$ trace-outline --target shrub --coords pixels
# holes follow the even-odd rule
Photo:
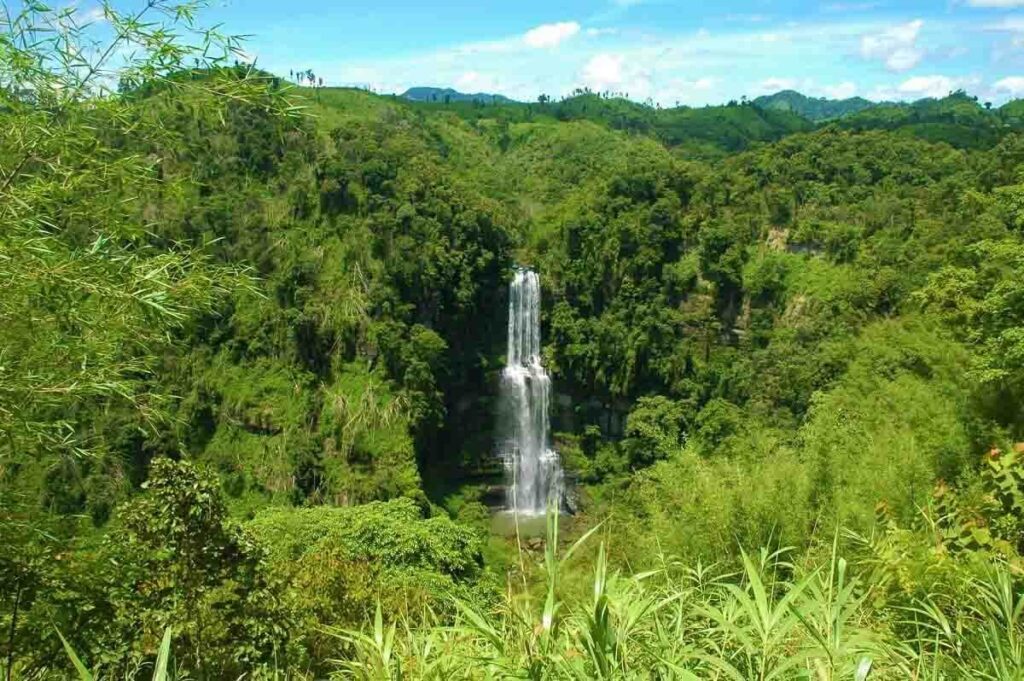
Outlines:
[[[405,615],[416,621],[432,612],[442,615],[451,612],[453,595],[475,602],[487,599],[492,586],[483,569],[479,534],[456,524],[446,517],[424,518],[421,509],[411,500],[406,498],[351,507],[264,510],[247,527],[270,548],[270,562],[274,574],[289,586],[297,608],[306,617],[308,640],[315,651],[324,643],[317,629],[322,626],[353,625],[371,616],[378,601],[393,616]]]

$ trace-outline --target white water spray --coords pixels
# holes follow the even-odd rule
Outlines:
[[[517,269],[510,288],[507,361],[502,374],[499,404],[499,451],[505,464],[508,480],[506,496],[508,509],[527,515],[544,514],[549,502],[559,508],[562,498],[562,473],[558,456],[550,445],[549,424],[549,404],[551,381],[541,362],[540,351],[540,284],[538,275],[533,270]]]

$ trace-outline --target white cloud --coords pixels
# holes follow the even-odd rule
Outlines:
[[[924,56],[924,52],[917,45],[917,39],[923,24],[923,20],[917,19],[907,23],[889,27],[878,33],[862,35],[860,46],[861,55],[865,58],[883,61],[888,69],[894,71],[905,71],[917,65]]]
[[[1020,7],[1024,7],[1024,0],[968,0],[967,3],[969,6],[981,8],[990,8],[1003,9]]]
[[[523,37],[524,44],[533,48],[554,48],[564,41],[576,35],[580,30],[580,24],[574,21],[560,22],[540,25],[526,32]]]
[[[902,48],[893,52],[886,60],[886,66],[891,70],[899,72],[909,70],[918,64],[923,56],[923,54],[920,50],[913,48]]]
[[[918,76],[907,79],[897,87],[898,92],[905,96],[920,98],[925,97],[941,98],[946,96],[952,91],[962,87],[966,82],[962,79],[940,75],[931,75],[929,76]]]
[[[1024,32],[1024,18],[1017,16],[1008,16],[997,22],[985,25],[983,29],[991,31],[1017,33]]]
[[[1024,17],[1018,16],[1005,16],[999,21],[982,25],[984,31],[1008,34],[1006,39],[993,44],[991,50],[991,57],[993,62],[998,63],[1017,58],[1019,50],[1024,49]]]
[[[677,90],[680,91],[698,91],[705,92],[714,88],[718,81],[712,77],[702,77],[693,80],[687,79],[672,79],[669,83],[670,86],[669,91]]]
[[[756,95],[762,95],[773,94],[783,90],[794,90],[811,97],[823,96],[833,99],[844,99],[853,96],[857,90],[856,84],[850,81],[842,82],[831,85],[822,85],[809,78],[771,77],[758,82],[751,90]]]
[[[696,79],[678,78],[671,79],[660,88],[653,93],[653,99],[657,102],[668,106],[696,104],[705,103],[719,83],[719,79],[709,76],[705,76]]]
[[[325,84],[365,89],[375,92],[401,92],[411,85],[406,83],[397,83],[389,81],[378,68],[367,66],[351,66],[334,73],[329,72],[325,77]]]
[[[617,33],[617,29],[613,28],[586,28],[585,35],[593,37],[607,35],[613,35]]]
[[[993,84],[993,88],[997,93],[1009,95],[1012,99],[1024,95],[1024,77],[1018,76],[1011,76],[1001,79]]]
[[[654,95],[652,84],[652,73],[648,56],[641,53],[630,53],[628,58],[620,53],[599,53],[590,57],[577,74],[577,82],[597,92],[608,91],[627,94],[632,100],[640,101]]]
[[[498,80],[488,75],[482,74],[476,71],[468,71],[463,73],[455,80],[454,86],[457,90],[468,93],[485,92],[493,92],[501,89]]]
[[[757,86],[757,90],[762,93],[771,94],[784,90],[789,90],[794,89],[798,86],[798,82],[794,79],[790,78],[773,77],[762,80]]]
[[[87,8],[81,8],[71,5],[74,10],[74,15],[73,19],[75,23],[79,25],[102,23],[107,22],[105,12],[102,6],[94,6]]]
[[[594,56],[585,64],[581,73],[581,80],[593,90],[600,91],[621,86],[624,80],[623,65],[623,56],[603,53]]]
[[[632,99],[642,101],[648,97],[666,107],[678,102],[690,105],[714,104],[789,87],[812,96],[844,97],[854,92],[870,98],[875,89],[886,89],[884,99],[910,99],[924,94],[899,91],[900,83],[911,76],[944,73],[945,69],[908,72],[901,77],[879,78],[885,60],[850,64],[850,54],[859,60],[865,36],[869,52],[895,43],[919,46],[929,55],[941,53],[924,47],[926,39],[958,44],[953,36],[967,24],[925,19],[923,27],[915,23],[869,20],[853,22],[844,20],[803,24],[791,28],[781,24],[723,27],[702,31],[642,33],[640,29],[619,27],[614,36],[601,29],[618,25],[580,23],[579,31],[554,48],[538,49],[527,44],[523,33],[385,58],[307,64],[318,73],[331,74],[331,82],[368,83],[380,91],[401,91],[415,85],[451,86],[461,90],[496,92],[525,101],[534,101],[540,92],[559,97],[583,85],[600,92],[628,93]],[[1024,75],[1024,70],[1007,65],[978,86],[988,86],[1002,76]],[[281,56],[266,50],[259,55],[262,65],[280,71]],[[1002,19],[998,16],[972,22],[975,29]],[[986,38],[976,30],[963,40]],[[766,33],[780,38],[774,42],[764,41]],[[972,42],[972,57],[981,51]],[[293,64],[284,61],[284,72]]]
[[[832,85],[822,86],[822,90],[828,98],[835,99],[846,99],[854,96],[857,90],[856,84],[848,81]]]

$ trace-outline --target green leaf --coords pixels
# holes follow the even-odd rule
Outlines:
[[[94,681],[94,676],[86,667],[74,650],[70,644],[59,630],[55,628],[65,650],[72,662],[79,676],[80,681]]]
[[[169,625],[165,630],[160,647],[154,671],[153,681],[168,681],[168,669],[172,636],[172,631]]]

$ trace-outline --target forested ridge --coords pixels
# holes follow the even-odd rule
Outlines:
[[[199,28],[193,6],[156,0],[134,15],[109,14],[115,42],[147,47],[118,67],[55,59],[85,38],[70,12],[33,5],[6,20],[0,42],[0,668],[6,679],[200,678],[1021,679],[1024,675],[1024,122],[1019,101],[992,108],[959,91],[939,100],[861,107],[816,121],[756,102],[663,109],[584,91],[558,101],[412,101],[350,89],[298,87],[243,63],[235,39]],[[492,497],[503,476],[494,448],[495,398],[505,351],[509,279],[516,264],[533,267],[543,280],[543,355],[554,384],[553,440],[569,479],[571,514],[550,513],[545,537],[506,536],[491,529]]]

